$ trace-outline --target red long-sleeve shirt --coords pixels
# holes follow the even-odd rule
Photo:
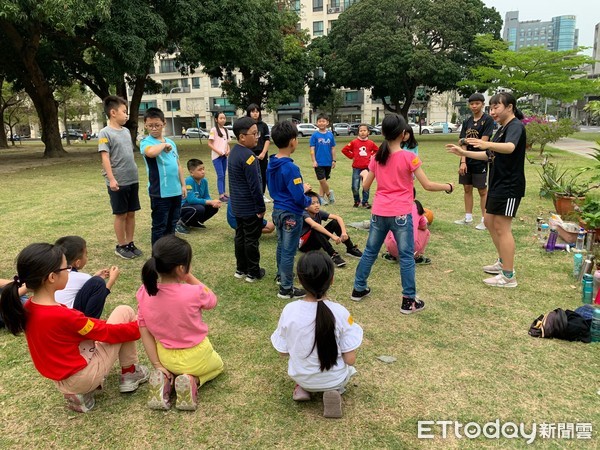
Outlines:
[[[57,381],[64,380],[85,367],[88,363],[81,355],[79,349],[79,343],[86,340],[93,340],[112,344],[138,340],[140,336],[137,321],[120,324],[108,324],[104,321],[87,317],[82,313],[76,310],[67,308],[63,305],[41,305],[34,303],[30,299],[24,304],[27,312],[27,320],[25,333],[31,357],[36,368],[44,377]]]
[[[369,139],[363,140],[356,138],[348,144],[342,149],[342,153],[349,158],[353,160],[352,167],[359,169],[367,169],[372,156],[378,151],[378,147],[374,142]]]

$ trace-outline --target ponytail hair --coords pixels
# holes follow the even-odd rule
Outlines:
[[[390,141],[394,141],[405,132],[406,122],[404,118],[397,114],[391,114],[386,116],[383,120],[381,128],[385,139],[379,148],[379,149],[375,155],[375,160],[382,165],[385,165],[390,155],[389,145]]]
[[[506,92],[498,93],[491,97],[489,104],[492,105],[501,104],[505,106],[512,105],[513,113],[518,120],[522,120],[524,117],[523,113],[517,108],[517,103],[515,97],[510,93]]]
[[[192,250],[190,244],[186,241],[174,235],[168,235],[161,238],[153,245],[151,258],[147,260],[142,269],[142,281],[149,295],[154,296],[158,293],[158,279],[159,275],[168,275],[174,272],[178,266],[183,266],[186,274],[190,270],[192,255]]]
[[[323,300],[333,280],[334,268],[332,261],[325,253],[318,251],[310,251],[300,257],[297,266],[297,274],[300,282],[304,289],[317,300],[317,309],[315,321],[315,337],[311,353],[316,347],[321,371],[329,370],[337,363],[338,353],[338,347],[335,335],[335,318],[332,312]]]
[[[49,274],[60,269],[64,252],[60,246],[44,243],[36,243],[28,246],[20,252],[17,258],[17,274],[12,282],[5,286],[0,297],[0,315],[10,333],[16,335],[25,330],[27,319],[26,311],[20,299],[18,290],[23,284],[27,284],[28,289],[36,290],[42,287]]]

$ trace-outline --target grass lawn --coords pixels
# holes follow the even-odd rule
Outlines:
[[[600,132],[577,132],[570,136],[569,137],[576,139],[585,140],[593,142],[600,140]]]
[[[361,303],[351,302],[350,297],[357,260],[349,260],[347,267],[337,270],[330,297],[346,306],[366,332],[356,363],[358,374],[344,397],[344,417],[340,420],[323,419],[321,398],[300,405],[291,401],[293,383],[287,376],[287,362],[271,347],[270,338],[285,303],[276,297],[277,287],[274,282],[276,235],[261,238],[261,262],[268,274],[262,282],[250,284],[234,278],[233,232],[226,223],[224,211],[187,237],[194,249],[193,273],[219,295],[218,308],[205,314],[211,341],[224,360],[226,372],[199,390],[199,409],[196,413],[150,411],[146,406],[146,385],[131,395],[119,395],[117,368],[112,371],[92,413],[70,413],[52,382],[39,376],[31,362],[23,335],[17,338],[0,329],[0,415],[1,419],[0,448],[407,448],[525,448],[525,439],[457,439],[451,428],[448,439],[441,439],[441,426],[434,427],[435,441],[417,439],[417,420],[442,420],[484,423],[492,421],[535,423],[593,423],[593,440],[537,439],[536,448],[598,448],[600,346],[530,338],[526,332],[535,317],[554,308],[574,309],[581,304],[581,295],[572,278],[572,254],[543,252],[533,236],[537,216],[548,217],[552,202],[539,199],[536,166],[526,163],[527,192],[513,226],[517,246],[516,265],[519,287],[514,289],[485,288],[481,266],[492,263],[496,256],[489,234],[451,223],[463,215],[463,197],[459,186],[453,195],[426,192],[417,185],[418,199],[435,213],[427,255],[434,263],[417,269],[417,287],[428,308],[420,314],[406,317],[399,313],[401,295],[398,267],[379,259],[368,282],[373,294]],[[2,249],[0,256],[0,278],[13,278],[16,254],[30,242],[52,242],[62,235],[77,234],[87,239],[89,255],[88,273],[116,263],[123,271],[107,302],[105,316],[118,304],[135,305],[143,259],[124,261],[113,255],[115,241],[108,198],[94,141],[69,149],[69,157],[54,161],[43,160],[39,143],[0,152],[1,192],[0,198]],[[419,138],[424,170],[431,180],[456,183],[458,160],[442,147],[450,137],[439,135]],[[352,207],[350,162],[339,151],[349,138],[338,139],[338,166],[331,175],[337,203],[324,209],[341,215],[347,223],[368,219],[369,211]],[[205,160],[211,193],[216,193],[216,179],[206,143],[180,141],[182,163],[193,157]],[[141,190],[142,209],[137,216],[136,244],[150,256],[150,212],[148,196]],[[304,138],[294,156],[308,182],[317,185]],[[553,158],[567,166],[585,166],[588,160],[554,150]],[[368,233],[350,229],[351,238],[363,249]],[[137,155],[142,187],[147,180],[144,163]],[[375,358],[381,355],[395,356],[397,361],[388,365]],[[148,362],[140,342],[138,348],[142,362]]]

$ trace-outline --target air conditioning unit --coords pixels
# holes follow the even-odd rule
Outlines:
[[[338,13],[340,12],[340,8],[339,6],[337,7],[332,7],[328,8],[328,13],[331,14]]]

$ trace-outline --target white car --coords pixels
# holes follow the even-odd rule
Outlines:
[[[408,125],[413,129],[413,133],[419,136],[419,132],[420,130],[420,134],[433,134],[434,132],[434,128],[430,126],[425,125],[421,125],[421,129],[419,130],[419,125],[413,122],[409,122]]]
[[[186,130],[185,137],[188,138],[207,138],[209,137],[209,133],[201,128],[189,128]]]
[[[457,131],[459,127],[460,126],[449,122],[434,122],[429,125],[433,128],[433,129],[435,133],[442,133],[444,129],[444,125],[447,124],[448,128],[448,132],[452,133]]]
[[[296,125],[298,131],[298,135],[299,137],[310,136],[316,131],[318,131],[318,126],[317,128],[314,124],[306,123],[300,123]]]

